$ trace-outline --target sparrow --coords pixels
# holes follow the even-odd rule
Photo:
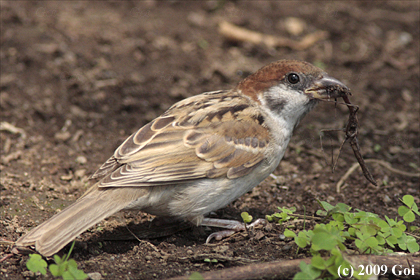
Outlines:
[[[294,130],[302,118],[322,100],[334,99],[351,94],[349,88],[320,69],[307,62],[292,60],[281,60],[267,65],[243,80],[232,89],[207,92],[187,98],[175,104],[164,113],[127,138],[112,155],[90,178],[99,180],[75,202],[16,241],[15,247],[35,246],[36,251],[45,256],[53,255],[83,232],[109,216],[121,210],[139,210],[158,216],[167,216],[190,222],[195,225],[215,226],[228,229],[208,237],[218,239],[244,227],[240,221],[205,218],[207,214],[225,206],[254,188],[274,171],[283,157]]]

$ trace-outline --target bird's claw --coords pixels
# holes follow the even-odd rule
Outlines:
[[[258,219],[256,220],[250,224],[245,226],[243,223],[238,222],[233,228],[233,229],[226,230],[215,232],[209,235],[206,240],[205,244],[209,244],[210,242],[213,238],[218,241],[222,240],[222,239],[230,236],[237,232],[242,231],[247,229],[251,229],[257,226],[262,225],[266,225],[267,221],[264,219]]]

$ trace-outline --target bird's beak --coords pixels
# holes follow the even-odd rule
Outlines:
[[[351,95],[350,89],[340,81],[331,77],[325,74],[322,78],[315,80],[311,86],[305,90],[305,94],[307,94],[310,98],[315,99],[334,99],[340,97]]]

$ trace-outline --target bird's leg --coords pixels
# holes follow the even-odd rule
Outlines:
[[[204,218],[201,224],[203,226],[207,226],[223,228],[228,229],[226,230],[220,231],[210,234],[206,240],[206,245],[213,239],[220,240],[233,234],[237,232],[245,230],[248,228],[252,228],[259,225],[266,225],[266,219],[257,219],[252,223],[246,226],[244,223],[234,220],[229,220],[209,218]]]

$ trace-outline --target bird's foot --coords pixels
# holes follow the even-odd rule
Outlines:
[[[250,224],[245,226],[245,224],[241,222],[233,220],[228,220],[208,218],[204,218],[201,225],[206,226],[216,227],[228,229],[226,230],[220,231],[210,234],[206,240],[206,244],[210,243],[213,238],[216,240],[220,240],[229,236],[237,232],[253,228],[259,225],[266,225],[266,219],[258,219],[254,221],[254,222]]]

